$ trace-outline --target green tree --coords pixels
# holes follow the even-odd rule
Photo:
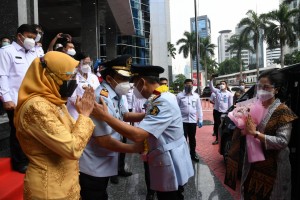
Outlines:
[[[200,52],[201,60],[203,60],[203,65],[205,69],[205,85],[207,85],[208,74],[207,59],[211,58],[209,57],[216,55],[214,54],[214,50],[217,46],[216,45],[211,43],[211,38],[209,37],[205,37],[207,38],[200,38],[199,46]]]
[[[240,80],[242,80],[242,73],[243,69],[241,56],[242,52],[242,50],[248,50],[252,52],[254,52],[254,51],[253,47],[249,44],[249,39],[243,35],[233,35],[228,41],[229,45],[230,45],[226,50],[226,52],[230,51],[231,54],[236,53],[236,61],[239,66],[240,66],[239,68],[240,76]]]
[[[248,38],[248,39],[251,38],[253,42],[254,46],[254,49],[256,53],[256,62],[257,78],[259,75],[259,64],[258,66],[259,60],[259,54],[258,50],[259,46],[260,38],[262,38],[262,30],[266,29],[265,28],[263,15],[258,16],[256,12],[252,10],[250,10],[245,14],[249,16],[248,17],[244,18],[239,22],[238,27],[240,28],[242,27],[243,29],[241,33],[241,37]],[[241,76],[241,71],[240,74]]]
[[[183,57],[186,58],[189,56],[194,60],[196,55],[197,50],[196,47],[196,36],[195,32],[191,32],[191,33],[186,31],[183,35],[184,35],[184,38],[179,39],[176,44],[179,45],[181,45],[178,50],[179,54],[183,53]],[[191,63],[191,78],[192,76],[193,66]]]
[[[178,93],[178,92],[183,90],[184,86],[184,82],[186,78],[185,75],[181,74],[179,74],[175,76],[175,80],[174,80],[172,84],[171,82],[171,87],[173,88],[174,92]]]
[[[168,56],[168,57],[171,56],[174,60],[175,58],[176,52],[176,48],[173,46],[175,45],[170,42],[167,42]]]
[[[286,65],[290,65],[298,63],[300,63],[300,51],[297,50],[291,53],[292,54],[287,54],[285,55],[284,64]]]
[[[239,60],[236,58],[230,58],[232,59],[227,59],[221,63],[219,63],[218,73],[221,75],[230,74],[235,73],[240,71],[240,67]]]
[[[289,10],[288,5],[287,7],[286,3],[282,3],[279,7],[279,10],[275,10],[270,12],[266,14],[264,14],[265,22],[267,26],[265,30],[265,38],[268,45],[271,49],[279,47],[281,52],[280,61],[281,67],[285,66],[284,65],[284,46],[287,45],[290,47],[292,47],[296,45],[298,28],[297,23],[296,23],[291,19],[296,18],[299,16],[299,9],[295,9]]]

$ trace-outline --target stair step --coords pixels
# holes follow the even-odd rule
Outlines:
[[[11,171],[9,172],[8,172],[4,175],[0,177],[0,199],[3,200],[23,200],[23,190],[24,174],[19,173],[17,172]]]
[[[10,158],[0,158],[0,177],[13,170],[11,168]]]

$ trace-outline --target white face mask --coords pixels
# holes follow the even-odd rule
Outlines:
[[[116,87],[115,88],[115,92],[120,96],[125,95],[129,92],[130,88],[130,86],[129,82],[121,82],[123,83],[118,83]]]
[[[240,89],[243,90],[245,89],[245,86],[242,85],[241,87],[240,85]]]
[[[91,70],[90,65],[86,64],[81,66],[81,71],[84,73],[89,73]]]
[[[220,89],[223,90],[225,89],[225,85],[220,85]]]
[[[263,90],[258,90],[257,93],[257,97],[260,101],[264,102],[262,101],[266,101],[274,97],[275,94],[272,92],[267,91]]]
[[[32,49],[35,45],[35,40],[31,38],[26,38],[22,35],[25,39],[24,40],[23,44],[25,49],[28,50]]]
[[[143,99],[146,97],[142,97],[144,96],[140,93],[143,91],[143,87],[141,91],[141,92],[137,89],[137,86],[134,86],[133,89],[133,93],[137,99]],[[137,85],[139,85],[140,81],[139,81]]]
[[[76,52],[75,49],[71,48],[73,49],[68,49],[67,52],[68,55],[73,56],[77,53]]]
[[[39,42],[41,38],[41,34],[38,33],[35,39],[35,42]]]

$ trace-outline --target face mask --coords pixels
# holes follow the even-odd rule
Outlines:
[[[41,38],[41,34],[38,33],[35,39],[35,42],[39,42]]]
[[[144,99],[144,98],[141,93],[143,91],[143,87],[141,91],[141,92],[136,88],[138,87],[133,87],[133,93],[137,99]],[[137,86],[139,84],[138,82]]]
[[[245,86],[240,86],[240,89],[243,90],[245,89]]]
[[[129,82],[121,82],[123,83],[118,83],[114,90],[115,90],[116,93],[120,96],[125,95],[129,92],[130,88],[130,86]]]
[[[223,90],[225,89],[225,85],[220,85],[220,89]]]
[[[272,92],[267,91],[263,90],[259,90],[258,89],[257,94],[258,99],[262,101],[262,102],[270,99],[274,97],[275,94]]]
[[[2,47],[5,46],[10,45],[10,43],[8,42],[2,42]]]
[[[192,87],[190,86],[185,86],[184,91],[185,89],[185,93],[187,93],[187,94],[191,92],[192,91]]]
[[[77,53],[76,52],[75,49],[71,48],[73,49],[68,49],[67,52],[68,55],[73,56]]]
[[[28,50],[32,49],[35,45],[35,40],[31,38],[26,38],[22,35],[23,38],[25,38],[23,42],[23,45],[26,50]]]
[[[84,73],[89,73],[91,68],[89,68],[91,67],[87,64],[81,66],[81,71]]]
[[[61,84],[59,92],[62,98],[71,97],[77,86],[77,81],[75,80],[64,80],[62,86]]]

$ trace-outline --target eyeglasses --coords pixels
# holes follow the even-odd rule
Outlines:
[[[273,88],[275,87],[272,85],[268,85],[256,84],[257,89],[270,90]]]

